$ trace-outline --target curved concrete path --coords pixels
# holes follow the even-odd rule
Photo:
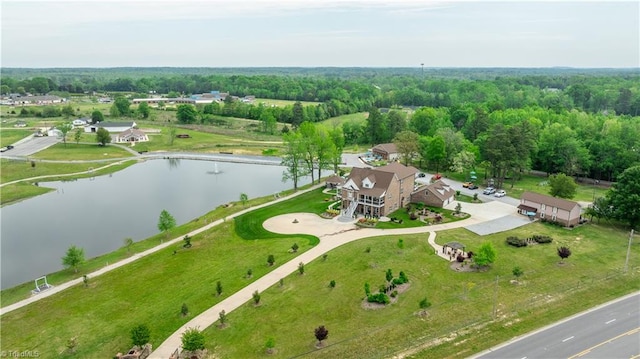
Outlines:
[[[279,198],[261,205],[250,207],[218,220],[185,234],[158,245],[139,253],[135,254],[128,258],[106,266],[96,271],[87,274],[87,277],[93,278],[125,265],[170,246],[182,241],[185,235],[192,237],[235,217],[256,209],[264,207],[282,201],[287,200],[295,196],[317,189],[324,185],[315,185],[307,189],[299,191],[290,195]],[[62,291],[83,282],[82,277],[60,284],[56,284],[51,288],[28,298],[10,305],[0,308],[0,316],[17,309]]]
[[[277,283],[283,278],[298,270],[298,263],[308,263],[339,246],[363,238],[392,235],[411,234],[430,232],[429,241],[441,257],[449,261],[449,257],[441,255],[441,246],[435,244],[435,231],[459,228],[488,221],[505,216],[514,212],[514,207],[496,201],[480,204],[461,203],[463,212],[471,213],[471,217],[461,221],[421,227],[398,229],[384,229],[362,228],[354,225],[355,221],[347,222],[340,222],[335,218],[331,220],[324,219],[315,214],[309,213],[299,213],[285,214],[270,218],[263,223],[264,228],[273,232],[287,234],[308,234],[316,236],[320,239],[320,243],[306,252],[287,262],[190,320],[171,335],[150,354],[149,359],[168,359],[181,345],[181,336],[188,328],[198,328],[202,330],[216,322],[219,318],[219,313],[223,310],[228,314],[252,299],[252,295],[255,291],[262,292]],[[448,205],[455,207],[457,201]]]

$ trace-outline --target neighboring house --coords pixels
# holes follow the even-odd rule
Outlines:
[[[120,133],[133,128],[138,125],[134,122],[103,122],[105,121],[94,124],[85,127],[85,132],[93,133],[97,132],[98,128],[105,128],[108,132],[113,133]]]
[[[541,219],[560,223],[566,226],[573,226],[579,223],[581,215],[581,206],[576,202],[533,192],[524,192],[521,197],[521,203],[518,207],[519,213]]]
[[[13,126],[16,127],[22,128],[27,126],[26,122],[22,121],[17,121],[15,125]]]
[[[454,201],[455,191],[452,187],[441,180],[438,180],[433,183],[421,186],[411,193],[411,202],[416,203],[424,203],[425,205],[437,207],[443,207]]]
[[[90,120],[91,119],[85,118],[81,118],[79,119],[73,120],[72,125],[78,127],[86,126]]]
[[[134,129],[128,129],[114,136],[112,142],[119,143],[142,142],[150,141],[146,133],[140,130]]]
[[[385,160],[390,161],[394,161],[398,159],[399,155],[395,144],[391,143],[386,143],[380,144],[372,148],[372,153],[380,157]]]
[[[345,179],[335,174],[326,179],[325,184],[326,188],[338,188],[342,186],[345,182]]]
[[[374,169],[368,168],[353,168],[348,178],[342,187],[341,192],[343,215],[349,217],[355,214],[366,215],[375,217],[386,216],[410,202],[410,196],[415,184],[415,174],[419,171],[413,167],[408,167],[395,162],[388,165]]]
[[[52,95],[35,96],[31,96],[11,95],[9,104],[18,106],[31,105],[46,105],[66,102],[66,99],[58,96]]]

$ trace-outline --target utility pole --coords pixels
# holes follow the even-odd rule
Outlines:
[[[633,239],[634,231],[632,228],[629,237],[628,246],[625,263],[624,266],[624,273],[626,273],[628,268],[628,264],[630,253],[631,244]]]
[[[498,292],[499,280],[499,276],[496,276],[495,287],[494,293],[493,310],[493,319],[495,319],[497,315],[497,306]]]
[[[421,63],[422,75],[423,79],[424,77],[424,63]]]

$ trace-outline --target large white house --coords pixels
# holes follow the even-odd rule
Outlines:
[[[138,125],[134,122],[103,122],[105,121],[94,124],[85,127],[85,132],[91,133],[95,133],[100,127],[105,128],[108,132],[113,133],[121,133],[127,130],[132,129]]]
[[[114,136],[112,142],[119,143],[125,143],[144,142],[149,141],[148,137],[146,133],[140,130],[134,129],[128,129]]]

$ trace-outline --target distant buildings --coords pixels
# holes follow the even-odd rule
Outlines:
[[[58,96],[52,95],[45,95],[39,96],[27,95],[23,96],[19,94],[10,94],[10,95],[3,97],[0,103],[2,105],[17,106],[40,105],[45,105],[58,104],[67,102],[67,99]]]
[[[214,102],[223,103],[230,94],[218,91],[210,91],[209,93],[195,94],[188,97],[169,98],[165,97],[137,98],[132,100],[132,104],[139,104],[145,102],[151,105],[157,105],[161,102],[168,104],[190,104],[194,105],[199,104],[209,104]],[[255,96],[249,95],[244,97],[230,96],[235,101],[240,101],[244,103],[253,103],[255,100]]]

